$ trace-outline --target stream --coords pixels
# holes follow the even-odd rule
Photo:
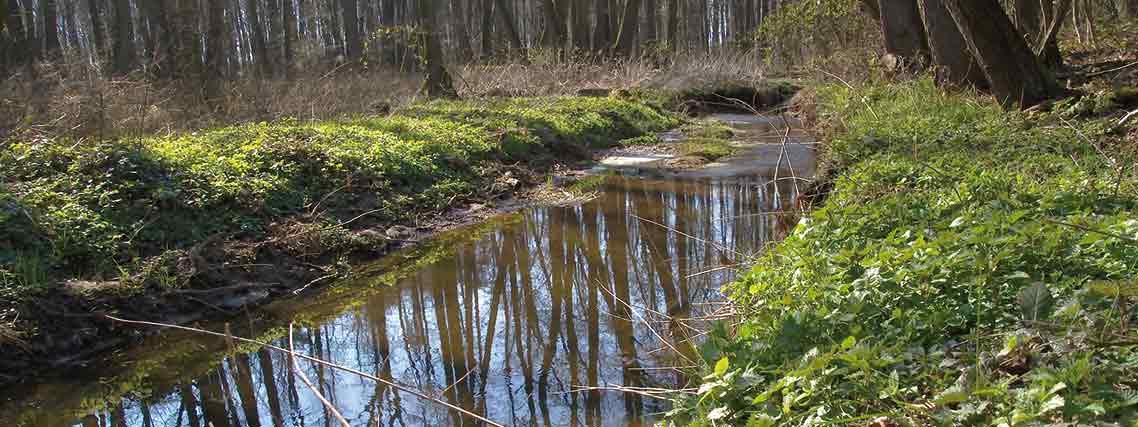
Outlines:
[[[296,323],[291,338],[297,352],[397,382],[502,424],[522,426],[649,426],[670,408],[658,390],[682,387],[700,356],[692,346],[730,308],[719,288],[737,277],[735,266],[755,256],[793,226],[776,213],[789,208],[802,183],[784,178],[792,168],[803,177],[814,173],[813,149],[797,131],[786,144],[783,121],[754,116],[718,115],[737,129],[739,154],[700,170],[609,173],[594,199],[579,205],[530,207],[487,222],[448,232],[411,249],[389,255],[347,280],[308,295],[275,303],[207,328],[289,347],[289,323]],[[347,372],[298,359],[303,376],[295,373],[285,353],[222,338],[169,330],[108,357],[104,362],[42,383],[0,392],[0,420],[2,425],[112,427],[339,426],[336,417],[305,383],[307,378],[352,426],[453,426],[481,424],[439,404]]]

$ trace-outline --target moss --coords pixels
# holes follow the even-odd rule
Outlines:
[[[693,137],[678,143],[678,150],[682,156],[697,156],[705,158],[709,160],[716,160],[734,154],[735,150],[727,140],[716,138]]]

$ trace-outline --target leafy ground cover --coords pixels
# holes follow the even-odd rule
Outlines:
[[[112,293],[121,304],[132,296],[232,284],[239,272],[274,263],[281,257],[312,263],[323,255],[357,249],[377,249],[407,237],[387,226],[410,223],[460,203],[481,202],[515,190],[528,172],[541,171],[557,163],[588,159],[589,150],[677,126],[676,116],[638,102],[613,98],[548,97],[466,101],[439,101],[411,105],[387,116],[309,123],[290,121],[247,124],[188,133],[109,140],[7,140],[0,144],[0,344],[18,354],[46,326],[39,302],[63,295],[85,301]],[[153,300],[132,308],[161,310]],[[69,307],[73,309],[118,310],[113,306]],[[289,273],[279,271],[270,278],[279,279]]]
[[[743,320],[736,328],[718,327],[700,348],[707,366],[697,395],[677,399],[668,421],[677,425],[1009,425],[1133,425],[1138,419],[1138,338],[1132,306],[1138,293],[1138,183],[1135,179],[1135,128],[1117,126],[1119,113],[1083,108],[1080,100],[1059,101],[1046,112],[1004,113],[993,103],[968,94],[944,94],[926,79],[905,83],[858,87],[822,86],[815,95],[818,116],[834,134],[826,155],[832,190],[820,208],[806,215],[785,241],[756,261],[752,270],[730,290]]]

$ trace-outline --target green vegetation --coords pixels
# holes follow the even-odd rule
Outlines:
[[[184,134],[113,140],[10,140],[0,144],[0,299],[7,304],[54,291],[63,279],[118,280],[127,291],[150,285],[183,286],[191,273],[177,264],[196,246],[211,240],[274,241],[299,254],[312,255],[346,249],[376,240],[350,231],[392,224],[445,208],[457,200],[474,200],[511,191],[513,184],[496,181],[505,173],[504,165],[517,163],[540,170],[551,163],[584,158],[590,149],[678,125],[674,116],[635,102],[610,98],[530,98],[469,102],[439,101],[409,106],[390,116],[314,123],[285,122],[249,124]]]
[[[719,326],[700,349],[708,368],[698,395],[679,400],[669,419],[679,425],[1133,425],[1138,419],[1138,354],[1133,301],[1138,292],[1138,186],[1133,175],[1137,148],[1112,126],[1117,117],[1075,118],[1061,105],[1047,113],[1004,113],[994,103],[966,94],[944,94],[928,80],[856,88],[833,85],[818,89],[818,112],[835,136],[826,154],[833,190],[822,206],[802,219],[790,237],[766,255],[730,290],[744,321],[731,331]]]

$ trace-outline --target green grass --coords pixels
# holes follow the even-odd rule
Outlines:
[[[1004,113],[994,103],[967,95],[945,95],[928,80],[855,89],[832,85],[817,89],[820,118],[838,126],[825,157],[834,186],[823,206],[805,217],[786,240],[729,289],[745,321],[732,331],[719,326],[700,349],[708,367],[697,397],[678,399],[669,419],[678,425],[864,425],[881,416],[902,425],[1133,425],[1138,418],[1138,353],[1131,294],[1138,295],[1138,215],[1138,188],[1134,175],[1135,150],[1110,131],[1110,118],[1081,120],[1055,113]]]
[[[174,263],[176,255],[213,236],[250,241],[262,240],[292,221],[322,231],[319,247],[332,251],[353,243],[349,228],[402,221],[445,208],[455,200],[478,199],[500,174],[500,165],[519,163],[539,169],[556,161],[579,159],[586,151],[679,125],[676,117],[636,102],[611,98],[563,98],[497,99],[480,102],[439,101],[413,105],[390,116],[314,123],[289,121],[247,124],[184,134],[108,141],[20,140],[0,142],[0,300],[10,302],[52,290],[64,279],[131,279],[138,272],[164,270],[154,262]],[[345,226],[345,222],[366,213],[365,217]]]

